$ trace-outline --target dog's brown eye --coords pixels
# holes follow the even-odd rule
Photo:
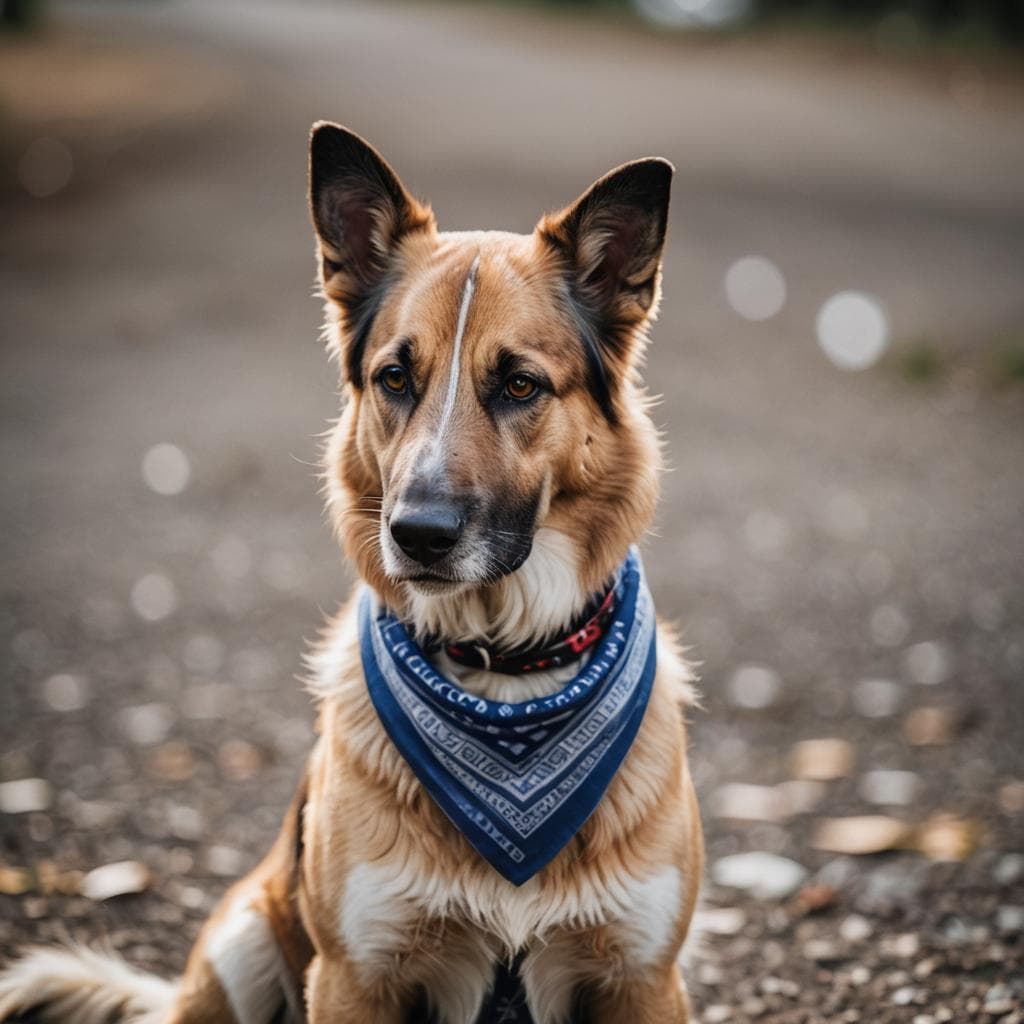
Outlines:
[[[538,387],[535,381],[523,374],[513,374],[506,380],[505,389],[508,396],[516,400],[523,401],[532,397],[537,391]]]
[[[401,394],[405,392],[407,388],[407,379],[405,371],[400,367],[396,365],[392,365],[385,368],[380,375],[380,379],[386,389],[395,394]]]

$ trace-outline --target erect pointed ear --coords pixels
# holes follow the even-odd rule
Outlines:
[[[434,229],[434,220],[430,208],[414,200],[378,152],[356,134],[338,125],[321,121],[313,125],[310,142],[309,189],[311,216],[318,240],[319,271],[325,295],[340,306],[343,314],[340,343],[347,378],[358,387],[362,386],[361,363],[367,337],[387,283],[388,274],[400,242],[411,232]]]
[[[604,361],[629,360],[646,322],[655,315],[660,292],[661,256],[665,238],[671,180],[674,169],[671,163],[658,157],[632,161],[608,173],[565,210],[543,217],[536,230],[567,259],[570,298]]]

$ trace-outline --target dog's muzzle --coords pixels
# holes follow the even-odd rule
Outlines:
[[[448,503],[435,502],[427,504],[410,505],[402,504],[394,512],[389,521],[390,533],[396,544],[407,556],[425,567],[436,563],[453,549],[462,535],[466,521],[459,509]]]

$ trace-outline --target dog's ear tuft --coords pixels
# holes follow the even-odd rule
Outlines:
[[[571,301],[599,347],[603,360],[630,362],[642,336],[642,328],[656,313],[660,290],[661,257],[665,238],[673,165],[662,158],[646,158],[626,164],[605,175],[569,207],[541,219],[537,230],[566,260]]]
[[[318,240],[319,271],[325,295],[340,306],[345,316],[342,344],[346,376],[358,387],[362,385],[361,364],[367,336],[397,250],[402,240],[412,232],[433,229],[434,221],[430,209],[413,198],[377,151],[352,131],[322,120],[312,127],[309,158],[309,191],[311,216]]]

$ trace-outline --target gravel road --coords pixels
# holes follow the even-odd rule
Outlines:
[[[689,978],[702,1022],[1024,1022],[1024,129],[1024,81],[1011,62],[975,54],[878,55],[860,42],[782,33],[699,40],[664,38],[612,21],[482,4],[183,2],[54,6],[50,30],[28,39],[0,38],[0,301],[4,310],[0,411],[3,430],[0,772],[0,953],[29,940],[105,937],[135,962],[172,974],[217,896],[270,842],[312,737],[312,709],[299,681],[303,648],[350,582],[323,521],[316,483],[317,435],[337,407],[335,376],[320,347],[304,189],[306,131],[316,117],[338,119],[372,139],[447,226],[524,230],[617,162],[655,152],[677,164],[663,309],[648,362],[673,465],[646,558],[661,613],[677,619],[701,667],[704,709],[692,716],[692,758],[709,837],[704,938]]]

